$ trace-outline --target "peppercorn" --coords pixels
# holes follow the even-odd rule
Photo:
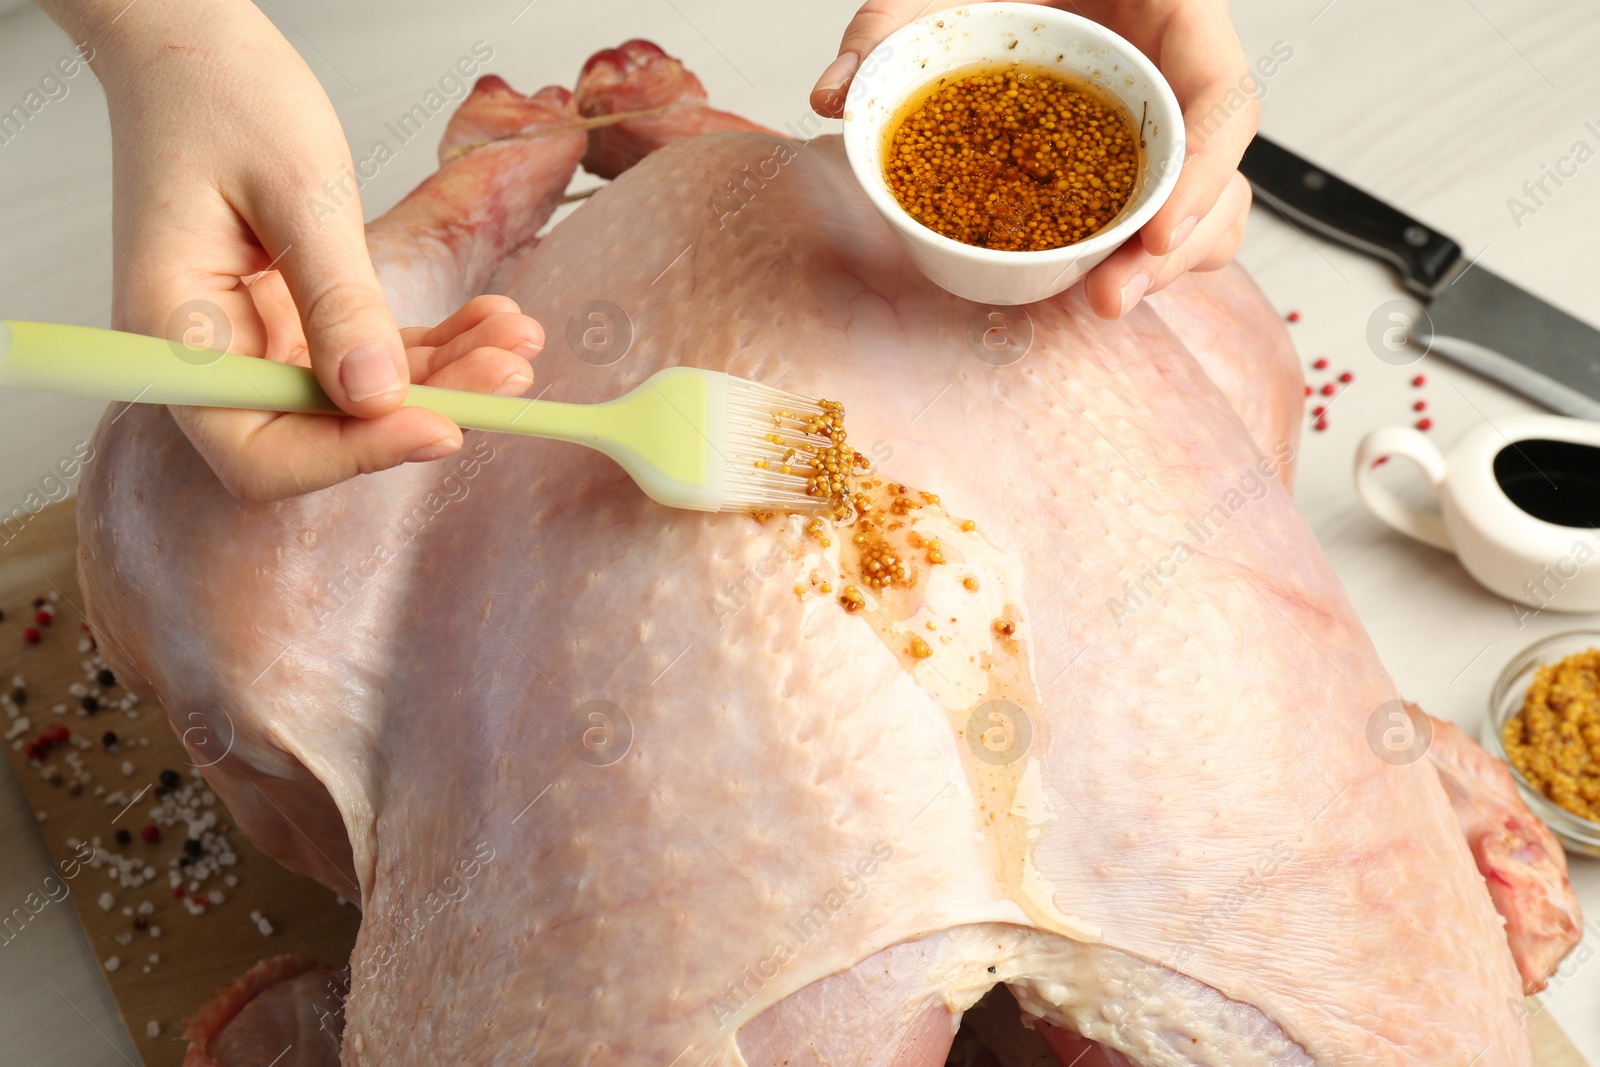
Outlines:
[[[25,627],[22,633],[22,637],[25,643],[31,645],[36,645],[40,643],[41,639],[41,633],[36,627]]]
[[[148,925],[148,919],[141,915],[134,917],[132,925],[136,931],[142,931],[146,929]]]
[[[1325,396],[1329,396],[1333,395],[1337,392],[1336,385],[1329,383],[1322,386],[1320,390],[1320,393]]]
[[[1412,406],[1414,411],[1421,412],[1426,410],[1428,406],[1427,401],[1423,400],[1417,400]]]
[[[125,846],[131,843],[132,837],[130,831],[125,828],[120,828],[115,831],[114,838],[118,845]]]
[[[1411,385],[1414,387],[1421,387],[1426,384],[1426,376],[1418,374],[1411,381]]]
[[[53,621],[53,612],[45,609],[41,609],[35,613],[35,622],[41,626],[49,626]]]
[[[169,769],[163,769],[159,774],[158,779],[161,785],[169,790],[176,788],[180,783],[181,779],[179,775],[176,771]]]
[[[81,699],[80,704],[84,711],[92,714],[99,710],[100,705],[98,699],[92,695],[86,695]]]
[[[32,607],[34,610],[38,610],[46,606],[48,602],[43,596],[37,597],[32,601]]]
[[[1313,369],[1318,370],[1325,370],[1328,366],[1328,360],[1325,358],[1317,358],[1312,365]]]
[[[101,742],[107,749],[117,744],[118,738],[116,733],[108,730],[102,735]]]
[[[1300,321],[1301,315],[1299,311],[1295,310],[1291,310],[1286,316],[1288,322],[1293,323]]]
[[[198,858],[202,853],[202,845],[200,841],[194,838],[190,838],[185,840],[182,847],[185,854],[192,858]]]
[[[103,687],[112,687],[115,683],[115,675],[109,668],[102,668],[97,672],[96,679],[99,685]]]
[[[149,824],[142,828],[140,833],[143,840],[149,843],[154,843],[159,841],[160,837],[160,832],[158,827],[153,824]]]
[[[20,706],[26,703],[27,697],[27,692],[25,688],[21,686],[17,686],[10,692],[11,700],[15,705]]]
[[[1425,417],[1416,422],[1416,428],[1420,431],[1426,431],[1432,428],[1432,422],[1431,418]]]
[[[1347,371],[1341,373],[1338,377],[1339,382],[1348,384],[1353,381],[1353,372]]]

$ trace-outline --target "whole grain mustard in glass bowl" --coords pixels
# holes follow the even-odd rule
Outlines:
[[[1491,691],[1484,747],[1509,763],[1519,790],[1532,811],[1547,824],[1570,852],[1600,858],[1600,630],[1575,630],[1550,636],[1521,651],[1506,665]]]

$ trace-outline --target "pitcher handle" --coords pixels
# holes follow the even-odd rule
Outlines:
[[[1377,480],[1373,463],[1381,457],[1400,457],[1411,461],[1422,471],[1432,497],[1439,499],[1446,472],[1445,458],[1427,437],[1418,431],[1405,427],[1386,427],[1368,434],[1360,443],[1355,456],[1354,477],[1356,492],[1371,512],[1390,527],[1415,539],[1446,551],[1454,550],[1441,515],[1413,507]]]

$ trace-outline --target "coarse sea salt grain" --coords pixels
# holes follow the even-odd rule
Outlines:
[[[114,973],[120,968],[121,964],[120,957],[113,956],[104,961],[104,968],[109,973]]]
[[[114,897],[108,890],[99,896],[97,901],[102,910],[109,912],[114,904]]]
[[[154,1038],[159,1036],[161,1032],[161,1025],[156,1021],[152,1020],[147,1022],[146,1031],[147,1037]]]

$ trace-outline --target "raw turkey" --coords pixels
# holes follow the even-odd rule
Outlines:
[[[966,305],[925,281],[856,188],[836,138],[792,139],[710,107],[696,78],[651,44],[632,42],[591,58],[577,88],[521,96],[495,77],[481,80],[445,134],[439,173],[370,227],[370,245],[399,320],[432,325],[479,293],[506,293],[547,327],[532,396],[600,402],[675,364],[714,368],[843,405],[878,527],[794,515],[694,514],[654,506],[607,460],[574,446],[471,433],[461,453],[274,504],[246,504],[227,494],[163,409],[134,408],[102,424],[80,504],[81,574],[94,630],[117,672],[160,701],[242,830],[268,853],[361,905],[363,925],[351,960],[271,960],[219,996],[191,1026],[190,1064],[738,1064],[940,1064],[963,1013],[992,991],[955,1054],[1010,1065],[1053,1053],[1064,1064],[1524,1067],[1532,1062],[1520,1007],[1580,935],[1560,850],[1472,741],[1440,725],[1430,755],[1385,741],[1399,696],[1288,493],[1304,394],[1297,359],[1279,319],[1241,269],[1187,277],[1120,322],[1099,321],[1076,290],[1017,314]],[[538,238],[579,164],[612,182]],[[909,578],[875,587],[869,564],[888,555]]]

